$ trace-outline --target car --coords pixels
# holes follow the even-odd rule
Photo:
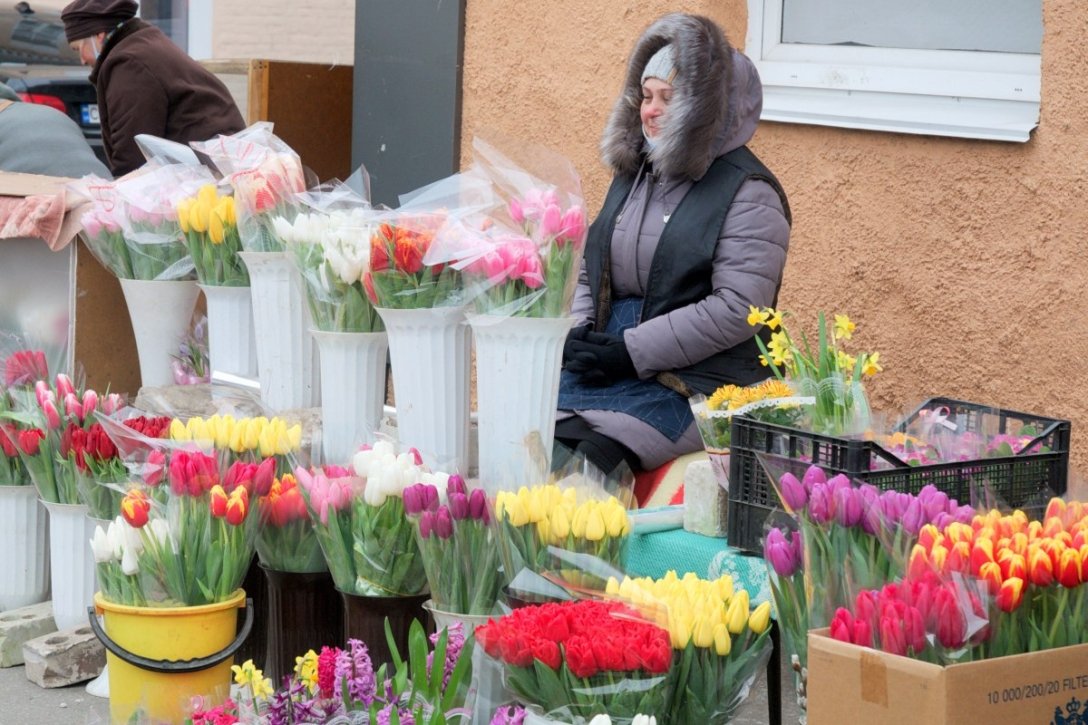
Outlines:
[[[89,68],[80,65],[79,55],[68,46],[60,16],[61,10],[68,0],[23,0],[14,4],[0,7],[0,81],[6,84],[26,102],[42,104],[63,112],[78,124],[95,153],[105,164],[106,160],[99,119],[96,90],[89,80]]]

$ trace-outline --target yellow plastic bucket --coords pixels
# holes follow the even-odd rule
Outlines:
[[[203,697],[210,706],[224,702],[229,695],[233,656],[252,629],[253,609],[248,604],[243,590],[239,589],[226,601],[209,605],[171,608],[139,607],[114,604],[105,600],[99,591],[95,596],[95,606],[89,610],[91,627],[107,650],[111,720],[116,725],[127,723],[139,712],[141,723],[182,723],[188,714],[194,697]],[[236,635],[238,610],[245,607],[247,612],[243,630]],[[104,628],[99,623],[96,614],[103,614]]]

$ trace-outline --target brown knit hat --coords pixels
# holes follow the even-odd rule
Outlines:
[[[74,0],[62,10],[61,17],[68,43],[111,30],[119,24],[135,16],[137,11],[137,3],[133,0]]]

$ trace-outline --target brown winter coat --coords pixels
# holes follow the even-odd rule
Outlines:
[[[111,169],[116,177],[142,166],[144,159],[134,140],[137,134],[148,134],[185,144],[209,139],[217,134],[233,134],[245,128],[244,120],[223,83],[169,40],[159,29],[139,19],[134,19],[127,22],[107,39],[90,76],[97,90],[104,145]]]

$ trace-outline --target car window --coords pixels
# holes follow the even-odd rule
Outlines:
[[[0,63],[17,63],[63,65],[79,65],[79,56],[68,46],[60,16],[61,11],[65,3],[59,0],[24,0],[14,4],[0,6]]]

